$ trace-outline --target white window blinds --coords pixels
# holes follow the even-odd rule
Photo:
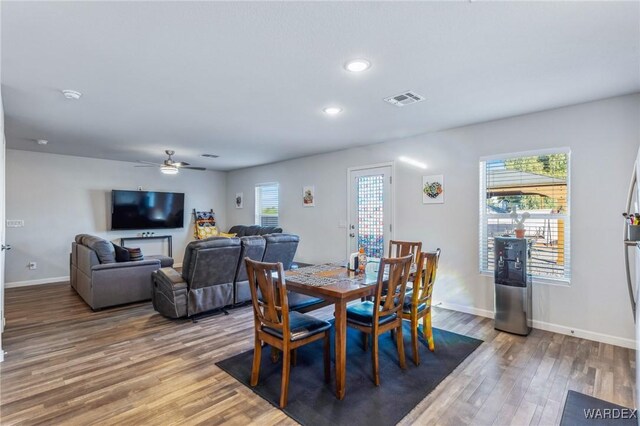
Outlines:
[[[266,183],[256,186],[255,191],[255,224],[263,226],[279,226],[279,187],[278,183]]]
[[[480,272],[494,272],[494,256],[493,245],[494,237],[513,232],[515,224],[509,214],[515,209],[518,213],[529,212],[530,218],[525,221],[525,237],[533,240],[531,265],[533,277],[567,281],[571,278],[570,261],[570,245],[569,172],[570,156],[568,150],[517,154],[487,158],[480,162]]]

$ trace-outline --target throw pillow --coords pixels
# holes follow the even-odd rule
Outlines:
[[[126,248],[113,244],[115,251],[115,256],[116,262],[126,262],[131,260],[129,251]]]
[[[82,244],[86,246],[95,251],[98,258],[101,264],[116,263],[115,255],[115,251],[112,243],[104,239],[95,236],[87,235],[82,236]]]
[[[236,237],[236,233],[227,233],[219,232],[218,235],[219,237],[223,237],[230,238]]]
[[[140,248],[127,248],[128,251],[130,256],[130,261],[140,261],[144,260],[144,257],[142,253]]]

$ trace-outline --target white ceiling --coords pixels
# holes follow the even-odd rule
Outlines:
[[[2,2],[2,94],[5,106],[7,143],[10,148],[130,161],[161,161],[164,149],[175,149],[177,160],[222,171],[382,141],[640,91],[640,2],[304,2],[208,2]],[[399,109],[381,100],[408,89],[428,97],[426,101]],[[350,74],[343,69],[344,61],[360,56],[370,60],[373,68],[362,74]],[[80,101],[64,100],[60,89],[74,89],[84,93]],[[326,117],[321,108],[336,104],[345,110],[338,117]],[[219,154],[219,159],[199,158],[202,153]],[[50,140],[44,148],[33,141],[42,138]]]

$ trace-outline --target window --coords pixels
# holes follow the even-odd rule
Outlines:
[[[570,217],[569,200],[570,154],[568,149],[559,149],[551,151],[522,153],[483,158],[480,165],[480,272],[494,272],[494,256],[493,245],[494,237],[513,231],[515,223],[509,214],[515,209],[518,213],[529,212],[530,216],[525,222],[525,237],[532,240],[532,257],[531,261],[532,273],[535,278],[569,281],[571,276],[570,265]]]
[[[263,226],[279,226],[279,187],[278,183],[266,183],[264,184],[259,184],[255,189],[255,224]]]

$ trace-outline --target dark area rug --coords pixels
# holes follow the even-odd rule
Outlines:
[[[575,391],[569,390],[566,399],[560,424],[560,426],[574,426],[589,425],[593,426],[618,425],[638,425],[638,420],[634,410],[615,404],[584,394]]]
[[[346,397],[341,401],[335,397],[335,365],[332,359],[332,380],[330,385],[324,382],[321,340],[298,349],[297,366],[291,368],[288,405],[283,411],[302,425],[394,425],[404,417],[481,344],[481,340],[438,329],[433,329],[436,348],[434,354],[429,351],[425,341],[421,339],[419,367],[413,363],[408,323],[405,322],[404,334],[407,369],[403,370],[399,367],[396,347],[388,332],[379,337],[380,386],[376,387],[373,382],[371,367],[371,351],[363,351],[361,332],[349,328],[347,335],[347,356]],[[262,350],[262,359],[259,384],[254,388],[249,387],[253,350],[242,353],[217,363],[219,367],[278,408],[279,403],[282,363],[271,363],[269,346]],[[333,353],[333,335],[331,353]]]

